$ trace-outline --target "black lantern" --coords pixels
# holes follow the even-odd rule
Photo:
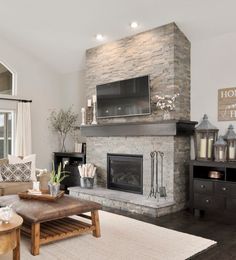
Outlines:
[[[213,145],[215,142],[217,138],[218,132],[219,130],[208,121],[208,118],[206,114],[205,114],[202,121],[195,129],[195,151],[196,159],[199,160],[213,160]]]
[[[219,136],[219,139],[215,142],[214,147],[214,151],[215,161],[226,161],[227,153],[227,143],[224,141],[223,136]]]
[[[235,134],[233,125],[230,125],[226,134],[224,137],[224,139],[227,143],[227,160],[230,161],[236,161],[236,132]]]

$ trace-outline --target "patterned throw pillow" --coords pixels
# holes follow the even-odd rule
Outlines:
[[[4,182],[25,182],[30,181],[31,173],[31,162],[27,162],[29,163],[10,164],[6,164],[0,165],[0,173],[2,177]]]

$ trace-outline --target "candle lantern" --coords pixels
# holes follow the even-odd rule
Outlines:
[[[230,161],[236,161],[236,132],[235,134],[233,125],[230,125],[226,134],[224,137],[224,139],[227,143],[227,160]]]
[[[208,118],[206,114],[205,114],[202,121],[195,129],[195,151],[196,159],[199,160],[213,160],[213,145],[215,142],[217,138],[218,132],[219,130],[208,121]]]
[[[226,161],[227,153],[227,143],[224,141],[223,136],[219,136],[219,139],[215,142],[214,147],[214,151],[215,161]]]

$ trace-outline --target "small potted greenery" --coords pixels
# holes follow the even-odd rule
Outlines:
[[[55,171],[55,168],[54,161],[52,165],[53,168],[50,174],[50,182],[49,180],[48,184],[50,195],[55,196],[57,196],[60,190],[60,185],[61,181],[65,179],[68,175],[64,174],[70,172],[62,171],[61,170],[61,162],[59,165],[57,171]]]

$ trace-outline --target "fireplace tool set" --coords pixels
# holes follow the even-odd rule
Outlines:
[[[158,192],[160,195],[160,197],[167,197],[166,189],[163,183],[163,179],[164,175],[163,171],[163,167],[164,153],[160,151],[154,151],[150,153],[151,161],[151,187],[150,192],[148,198],[151,197],[157,198],[158,196]],[[159,156],[160,158],[160,167],[161,181],[160,186],[159,188],[158,180],[159,162]],[[154,165],[156,161],[156,168]]]

